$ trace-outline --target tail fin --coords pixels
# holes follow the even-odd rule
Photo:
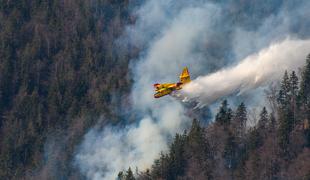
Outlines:
[[[189,72],[187,67],[185,67],[182,72],[180,76],[180,82],[184,84],[189,83],[191,81]]]

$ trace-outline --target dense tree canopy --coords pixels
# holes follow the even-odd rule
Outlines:
[[[31,1],[27,0],[13,1],[0,0],[0,163],[0,179],[17,179],[28,176],[33,177],[44,164],[44,151],[48,137],[62,137],[66,151],[54,155],[59,158],[57,166],[64,169],[69,167],[70,158],[74,147],[87,128],[91,126],[101,113],[112,119],[117,115],[111,110],[116,106],[122,106],[117,98],[123,98],[120,94],[124,96],[129,92],[131,82],[128,73],[128,64],[131,55],[125,52],[123,54],[115,53],[115,49],[120,48],[114,42],[123,32],[124,27],[129,21],[127,1],[94,0],[61,1],[57,0],[42,1],[38,0]],[[67,177],[71,173],[68,169],[59,176]]]

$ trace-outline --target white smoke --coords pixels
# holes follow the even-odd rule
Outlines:
[[[110,127],[105,128],[103,131],[95,129],[91,130],[85,137],[85,140],[76,158],[77,162],[84,165],[79,167],[83,173],[90,179],[114,179],[119,171],[128,169],[128,167],[134,168],[139,167],[139,170],[143,170],[151,165],[156,157],[158,157],[159,153],[167,149],[168,139],[167,137],[172,137],[176,133],[185,128],[187,122],[182,113],[182,107],[179,103],[173,102],[168,104],[170,106],[157,107],[158,111],[155,114],[156,119],[148,116],[146,116],[140,121],[138,125],[133,125],[129,126],[124,129],[114,129]]]
[[[157,37],[150,47],[146,56],[142,57],[138,64],[134,64],[135,79],[136,81],[133,92],[133,100],[135,107],[142,109],[151,107],[161,102],[161,106],[170,102],[171,100],[165,102],[156,100],[153,98],[154,90],[151,84],[156,83],[175,82],[179,81],[178,77],[184,66],[190,65],[191,70],[199,69],[204,60],[201,54],[194,52],[197,45],[202,46],[206,38],[206,33],[212,20],[208,20],[211,16],[215,17],[219,14],[219,10],[215,6],[209,5],[205,5],[200,7],[191,7],[181,10],[177,16],[171,21],[169,26],[165,28],[165,32]]]
[[[161,133],[161,128],[149,118],[144,118],[137,127],[127,127],[126,130],[119,130],[111,128],[107,128],[103,131],[95,130],[91,130],[85,137],[87,140],[83,146],[88,148],[81,148],[80,154],[76,158],[84,164],[81,169],[83,173],[85,173],[88,178],[93,179],[115,179],[118,171],[129,168],[129,166],[134,167],[136,166],[143,167],[153,162],[149,157],[156,157],[158,152],[164,149],[166,142],[164,137],[157,135]]]
[[[184,114],[185,110],[182,103],[168,96],[158,99],[153,98],[154,91],[152,85],[156,83],[177,82],[179,74],[184,66],[188,66],[193,78],[199,74],[206,74],[228,64],[232,59],[226,60],[226,56],[244,57],[265,47],[275,40],[283,39],[286,35],[290,34],[288,22],[284,21],[285,25],[281,23],[286,14],[276,18],[272,17],[269,21],[279,23],[269,29],[270,33],[274,28],[283,33],[277,37],[277,33],[249,49],[243,51],[242,48],[256,43],[242,37],[242,32],[249,34],[255,34],[255,39],[260,39],[267,26],[254,32],[249,32],[240,28],[231,27],[225,23],[227,18],[223,9],[226,5],[213,3],[202,0],[193,1],[181,0],[149,0],[144,3],[135,13],[138,18],[135,25],[127,27],[126,36],[131,44],[143,49],[136,63],[131,64],[135,82],[132,91],[132,103],[135,111],[143,117],[136,120],[137,124],[132,124],[122,129],[114,127],[107,127],[103,130],[94,128],[88,132],[79,148],[74,162],[88,179],[114,179],[119,171],[137,167],[142,171],[150,167],[154,159],[158,157],[161,151],[167,151],[167,145],[176,132],[182,132],[190,123],[190,119]],[[193,81],[185,90],[189,97],[198,99],[203,104],[212,102],[223,95],[228,95],[236,91],[240,92],[255,88],[282,75],[284,69],[294,69],[302,64],[304,57],[302,53],[308,49],[308,41],[286,40],[281,43],[273,45],[257,54],[248,57],[238,65],[198,79]],[[232,49],[237,52],[231,52],[230,46],[231,40],[241,45]],[[231,37],[225,33],[230,31],[237,39]],[[266,71],[266,73],[254,73],[255,70]],[[281,58],[287,60],[282,64]],[[220,55],[222,59],[215,59]],[[288,61],[289,58],[297,62]],[[296,50],[301,53],[292,53]]]
[[[200,62],[204,59],[198,54],[193,53],[196,46],[202,44],[210,22],[209,17],[218,15],[218,9],[212,5],[205,4],[202,6],[179,9],[174,17],[170,19],[169,23],[162,23],[167,25],[150,46],[146,56],[141,57],[139,63],[134,65],[135,79],[135,84],[132,91],[132,99],[135,109],[144,115],[137,125],[130,125],[124,129],[120,129],[107,128],[102,131],[93,129],[85,136],[85,140],[76,156],[76,162],[79,166],[82,172],[90,179],[114,179],[119,171],[128,169],[129,166],[133,168],[138,167],[140,171],[150,167],[153,162],[159,155],[161,151],[165,151],[169,142],[176,133],[182,133],[185,128],[190,125],[190,119],[184,115],[185,111],[181,103],[168,96],[160,99],[155,99],[153,96],[154,92],[153,83],[160,81],[159,83],[164,83],[168,81],[177,82],[183,66],[188,65],[188,61],[195,62],[198,69]],[[162,7],[166,5],[165,0],[157,4]],[[151,19],[144,20],[145,16],[141,21],[147,21]],[[150,6],[146,4],[146,8]],[[130,28],[130,32],[134,31]],[[154,0],[149,3],[154,3]],[[158,12],[158,9],[153,10]],[[142,38],[137,41],[142,41]]]
[[[228,96],[233,93],[242,93],[281,79],[285,70],[291,71],[293,70],[297,71],[305,62],[305,58],[310,50],[310,40],[293,40],[287,39],[281,42],[273,44],[257,53],[254,54],[247,57],[234,67],[230,67],[208,75],[199,77],[186,86],[184,89],[185,94],[190,98],[198,100],[201,105],[210,104],[222,97]]]

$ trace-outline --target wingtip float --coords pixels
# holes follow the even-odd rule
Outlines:
[[[173,92],[177,90],[179,90],[183,88],[183,86],[191,81],[189,72],[187,67],[185,67],[182,72],[180,76],[179,75],[180,81],[176,83],[170,83],[160,84],[158,83],[154,84],[155,91],[154,98],[159,98],[172,93]]]

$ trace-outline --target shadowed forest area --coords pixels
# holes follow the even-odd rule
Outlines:
[[[119,173],[118,179],[123,180],[128,180],[139,179],[143,180],[162,179],[193,179],[197,180],[214,179],[254,179],[263,179],[274,180],[278,179],[299,180],[305,180],[310,179],[310,131],[309,127],[310,111],[310,53],[306,60],[306,66],[302,69],[301,78],[298,78],[295,72],[285,72],[279,90],[271,88],[266,94],[271,106],[271,112],[268,112],[266,108],[262,108],[258,116],[248,113],[246,105],[242,103],[234,110],[230,108],[228,103],[225,99],[219,108],[215,117],[215,121],[206,127],[202,127],[198,120],[194,119],[191,127],[188,132],[181,134],[176,134],[173,141],[170,145],[168,153],[161,153],[160,158],[156,159],[150,169],[140,172],[134,167],[130,168],[126,171]],[[250,127],[246,125],[250,120],[254,121]]]
[[[115,1],[105,0],[91,1],[77,0],[61,1],[57,0],[43,1],[32,1],[26,0],[14,1],[0,0],[0,7],[0,179],[18,179],[24,177],[32,179],[36,175],[40,179],[71,176],[69,167],[74,148],[89,127],[93,126],[101,114],[105,114],[112,121],[118,122],[117,113],[113,110],[122,103],[129,103],[125,100],[130,88],[131,81],[128,65],[131,54],[120,54],[118,45],[113,42],[123,33],[124,26],[130,22],[127,1]],[[57,173],[50,172],[49,168],[55,168],[50,159],[58,160],[56,167]],[[57,148],[52,147],[55,142],[61,145]]]

